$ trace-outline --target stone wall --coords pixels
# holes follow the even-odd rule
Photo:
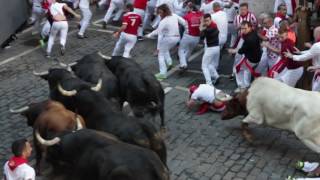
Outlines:
[[[275,0],[240,0],[240,3],[244,2],[248,2],[249,3],[249,7],[250,11],[254,12],[257,15],[263,12],[269,12],[269,13],[273,12],[274,4]]]

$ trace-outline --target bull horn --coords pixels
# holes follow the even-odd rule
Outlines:
[[[228,101],[232,99],[232,95],[231,97],[230,95],[223,92],[219,92],[219,93],[215,95],[215,97],[218,101],[222,101],[223,102]]]
[[[97,84],[95,87],[91,87],[91,91],[92,90],[97,92],[101,90],[102,86],[102,80],[100,77]]]
[[[106,60],[111,60],[111,57],[104,55],[99,51],[98,54],[99,56]]]
[[[77,128],[77,130],[79,130],[83,129],[83,127],[79,117],[78,115],[76,118]]]
[[[40,76],[47,75],[50,73],[48,71],[38,72],[37,72],[34,70],[33,69],[33,74],[36,76]]]
[[[9,111],[12,113],[21,113],[27,111],[29,108],[29,106],[24,106],[24,107],[17,109],[11,109],[11,107]]]
[[[69,72],[73,72],[72,71],[71,67],[77,64],[79,62],[75,62],[68,64],[63,63],[59,61],[59,65],[64,68],[66,68]]]
[[[78,93],[77,92],[76,90],[67,91],[69,90],[64,90],[62,86],[60,85],[62,84],[58,84],[58,89],[61,94],[65,96],[74,96]]]
[[[36,138],[40,144],[47,146],[52,146],[60,142],[62,140],[58,137],[53,138],[55,139],[50,140],[46,140],[42,138],[38,130],[36,130],[35,134]]]
[[[156,102],[152,101],[151,100],[151,104],[153,107],[157,107],[157,106]]]

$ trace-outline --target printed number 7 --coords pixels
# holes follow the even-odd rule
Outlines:
[[[131,26],[135,26],[134,25],[136,21],[136,19],[131,19]]]

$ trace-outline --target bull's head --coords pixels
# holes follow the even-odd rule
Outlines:
[[[62,87],[60,83],[58,85],[58,89],[61,94],[65,96],[75,96],[77,94],[77,90],[66,90]],[[95,86],[91,87],[92,92],[93,91],[96,91],[97,92],[101,90],[102,86],[102,81],[101,77],[98,81],[98,82]]]
[[[224,110],[221,114],[221,119],[224,120],[228,120],[233,118],[239,115],[246,115],[247,113],[246,104],[248,92],[246,89],[246,91],[236,94],[235,94],[231,100],[225,101],[226,107]]]

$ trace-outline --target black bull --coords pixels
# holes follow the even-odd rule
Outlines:
[[[55,100],[62,102],[67,107],[83,116],[87,127],[93,129],[104,131],[115,135],[125,142],[126,142],[150,149],[157,153],[165,165],[167,156],[165,144],[160,134],[150,122],[143,119],[137,119],[133,117],[129,117],[112,109],[113,105],[98,92],[92,91],[90,86],[81,80],[75,77],[69,72],[63,69],[51,69],[48,74],[41,77],[48,81],[50,90],[50,97]]]
[[[161,122],[161,127],[164,128],[164,103],[165,97],[163,89],[160,83],[154,76],[152,73],[145,69],[142,69],[141,66],[132,59],[127,59],[120,57],[112,57],[112,59],[106,59],[106,64],[111,71],[115,74],[119,81],[120,93],[121,99],[121,103],[127,101],[132,109],[136,117],[143,117],[145,113],[151,113],[154,117],[157,112],[160,114]]]
[[[87,82],[94,84],[96,84],[101,77],[102,81],[102,86],[100,91],[104,94],[105,98],[109,99],[112,102],[118,107],[120,107],[119,90],[118,81],[114,74],[106,67],[104,63],[104,59],[96,53],[92,53],[85,56],[76,62],[76,64],[72,65],[71,68],[75,75],[81,79]]]
[[[90,179],[99,180],[169,180],[169,175],[168,170],[162,163],[158,157],[150,150],[121,142],[111,135],[107,133],[87,129],[83,129],[74,133],[70,133],[60,137],[56,137],[51,140],[44,140],[41,136],[37,136],[40,142],[45,143],[50,146],[48,149],[48,154],[54,159],[63,163],[64,166],[68,167],[66,174],[68,176],[64,179],[73,180],[86,180]]]

